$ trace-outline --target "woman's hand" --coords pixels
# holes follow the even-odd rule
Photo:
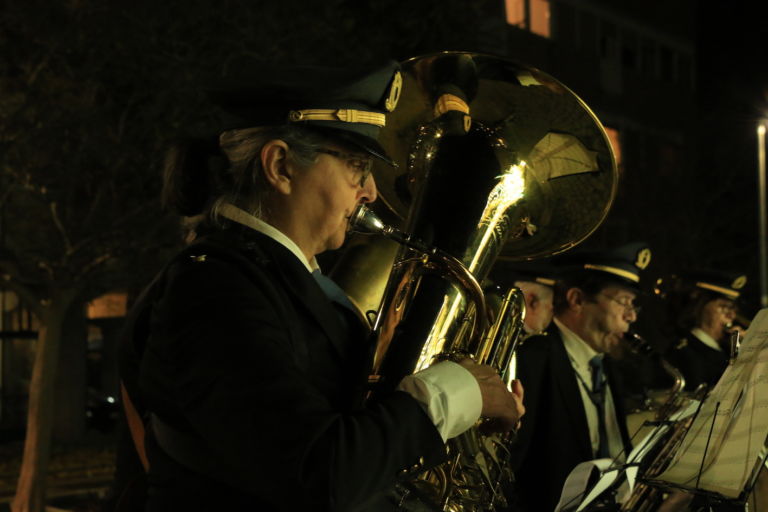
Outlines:
[[[492,367],[485,365],[479,365],[467,358],[460,361],[459,364],[468,370],[476,379],[480,388],[483,403],[481,415],[489,420],[483,425],[483,430],[487,432],[505,432],[516,429],[525,411],[523,404],[523,398],[524,392],[523,387],[519,380],[513,381],[511,392],[507,387],[498,374]]]

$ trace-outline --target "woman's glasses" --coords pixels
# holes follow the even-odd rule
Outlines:
[[[345,153],[327,148],[319,148],[315,150],[319,153],[327,154],[338,158],[344,160],[349,168],[356,172],[360,173],[359,187],[364,187],[367,180],[371,173],[373,162],[372,158],[355,154]]]

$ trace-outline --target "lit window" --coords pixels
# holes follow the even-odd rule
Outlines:
[[[526,0],[506,0],[506,18],[508,24],[525,28],[526,27],[525,4]]]
[[[617,129],[605,126],[605,130],[609,140],[612,147],[617,166],[620,167],[622,162],[622,154],[620,140],[620,134]]]
[[[550,11],[549,0],[530,0],[530,31],[538,35],[545,37],[550,37]]]
[[[126,315],[127,309],[127,293],[115,293],[106,294],[96,298],[88,304],[87,313],[87,317],[90,319],[116,317],[121,317]]]
[[[506,20],[508,24],[528,30],[538,35],[545,37],[550,37],[550,9],[549,0],[505,0]]]

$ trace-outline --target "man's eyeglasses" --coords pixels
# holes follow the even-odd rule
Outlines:
[[[716,305],[718,306],[716,307],[725,313],[728,313],[735,312],[737,308],[736,304],[732,302],[723,301],[719,301]]]
[[[631,299],[627,297],[621,299],[617,299],[608,295],[603,293],[599,293],[599,294],[620,305],[624,307],[626,312],[632,312],[638,316],[642,309],[642,306],[632,304]]]
[[[360,187],[364,187],[367,180],[371,173],[373,162],[372,158],[349,153],[345,153],[327,148],[319,148],[315,150],[319,153],[327,154],[338,158],[344,160],[346,163],[352,170],[361,174],[359,184]]]

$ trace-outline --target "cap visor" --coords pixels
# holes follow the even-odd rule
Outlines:
[[[321,131],[345,144],[358,147],[367,153],[393,167],[398,167],[394,160],[389,156],[381,145],[375,139],[349,131],[330,128],[321,128]]]

